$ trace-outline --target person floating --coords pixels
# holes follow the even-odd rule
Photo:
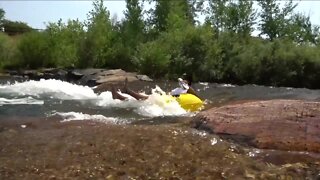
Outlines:
[[[199,96],[191,86],[191,82],[181,79],[183,78],[178,78],[179,87],[176,88],[172,90],[169,94],[175,97],[177,97],[181,94],[183,94],[187,93],[192,94],[201,99]],[[121,91],[121,93],[124,93],[129,95],[138,100],[144,100],[148,98],[150,96],[148,95],[141,94],[139,93],[134,91],[129,88],[128,89],[127,82],[128,82],[127,77],[125,80],[124,87]],[[111,90],[113,99],[126,100],[128,98],[122,95],[112,86]]]
[[[171,91],[168,95],[164,95],[162,94],[165,99],[174,99],[179,103],[181,107],[188,111],[197,111],[203,108],[203,101],[191,86],[191,83],[187,81],[180,78],[178,78],[179,86]],[[134,98],[138,100],[145,100],[149,98],[149,95],[141,94],[133,91],[127,87],[127,78],[125,81],[124,87],[121,91],[121,92],[129,95]],[[124,100],[128,100],[128,98],[122,95],[112,86],[111,93],[112,91],[112,98],[115,99]]]

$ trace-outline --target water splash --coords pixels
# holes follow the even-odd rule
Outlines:
[[[24,96],[45,97],[49,97],[53,99],[87,99],[94,98],[97,96],[91,88],[87,86],[81,86],[58,80],[51,79],[47,80],[41,79],[40,81],[36,81],[32,80],[20,83],[18,82],[15,83],[10,85],[4,85],[0,86],[0,94],[7,94],[19,96]]]
[[[141,101],[137,100],[126,94],[121,94],[129,98],[127,101],[113,100],[111,92],[107,91],[100,94],[96,94],[91,87],[73,84],[59,80],[50,79],[48,80],[41,79],[40,81],[36,81],[32,80],[24,82],[17,82],[13,84],[0,85],[0,95],[6,96],[6,102],[14,103],[15,102],[14,98],[23,98],[25,104],[30,104],[35,103],[42,104],[49,99],[54,100],[72,100],[84,102],[90,102],[90,105],[94,107],[113,108],[121,108],[130,109],[137,114],[148,117],[171,116],[188,116],[192,114],[186,112],[178,103],[174,98],[165,94],[160,87],[156,86],[152,91],[152,93],[147,100]],[[25,99],[26,96],[31,97],[34,101],[30,99]]]
[[[26,97],[24,98],[20,98],[10,99],[4,98],[0,98],[0,106],[5,105],[13,105],[26,104],[39,105],[43,105],[44,103],[44,101],[35,99],[31,97]]]
[[[119,124],[123,124],[127,121],[112,117],[106,117],[102,115],[98,114],[97,115],[93,115],[85,114],[81,112],[56,112],[48,116],[60,116],[63,120],[62,122],[74,121],[85,120],[90,120],[97,121],[105,123]]]

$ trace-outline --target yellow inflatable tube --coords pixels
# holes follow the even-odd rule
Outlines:
[[[175,99],[183,109],[187,110],[192,112],[201,110],[202,107],[203,109],[203,101],[196,96],[192,94],[186,93],[185,94],[181,94],[177,97],[169,96],[170,95],[164,96],[162,97],[165,98],[166,102],[169,102]]]
[[[203,101],[196,96],[192,94],[187,93],[185,94],[181,94],[177,97],[176,98],[177,102],[179,103],[181,107],[188,111],[190,111],[192,112],[200,110],[203,106]]]

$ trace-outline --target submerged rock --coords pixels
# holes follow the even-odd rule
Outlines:
[[[303,101],[297,100],[271,100],[267,101],[263,101],[249,102],[237,104],[233,104],[210,109],[202,112],[193,118],[193,127],[200,129],[205,129],[213,133],[227,137],[240,142],[244,142],[259,148],[304,151],[320,152],[320,103],[318,102]]]

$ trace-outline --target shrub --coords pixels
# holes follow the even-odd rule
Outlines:
[[[168,72],[168,68],[170,60],[170,54],[168,53],[168,49],[165,45],[164,43],[159,40],[155,41],[149,42],[148,43],[142,44],[138,47],[137,52],[134,58],[133,57],[133,62],[141,73],[147,74],[153,77],[158,78],[163,76],[167,74]]]
[[[9,37],[9,36],[3,33],[0,33],[0,67],[1,69],[6,68],[11,66],[15,63],[17,55],[18,54],[16,45],[15,40],[13,37]]]
[[[20,66],[25,68],[29,68],[33,69],[41,67],[50,67],[55,63],[53,62],[48,61],[48,51],[49,53],[48,44],[48,38],[46,34],[45,33],[35,32],[24,34],[18,46],[18,50],[20,51]]]

